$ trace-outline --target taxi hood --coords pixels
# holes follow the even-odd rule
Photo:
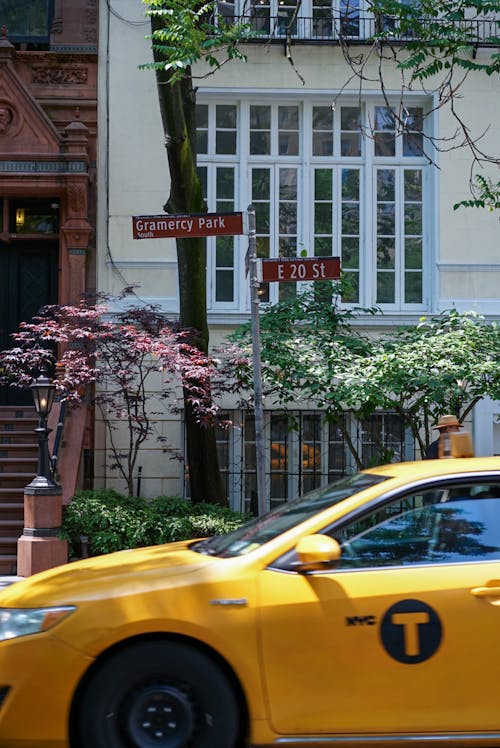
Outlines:
[[[102,595],[108,597],[120,594],[124,591],[140,591],[144,588],[164,587],[175,583],[177,577],[191,573],[202,567],[213,564],[217,559],[189,550],[194,541],[183,541],[174,543],[116,552],[106,555],[94,557],[56,567],[16,582],[0,590],[0,607],[30,607],[68,603],[90,598],[94,599]]]

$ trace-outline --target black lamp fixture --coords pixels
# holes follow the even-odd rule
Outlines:
[[[32,393],[36,412],[40,419],[47,419],[52,407],[54,400],[56,387],[47,377],[42,375],[36,379],[34,383],[30,386]]]
[[[38,458],[37,475],[30,484],[29,488],[44,489],[52,490],[58,486],[52,478],[49,452],[48,445],[48,436],[51,430],[47,428],[47,420],[53,405],[56,388],[54,383],[49,380],[46,376],[41,375],[30,386],[32,393],[35,407],[39,420],[39,426],[35,431],[38,435]]]

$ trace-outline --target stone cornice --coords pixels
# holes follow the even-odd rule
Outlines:
[[[16,51],[16,62],[20,62],[30,67],[41,64],[59,66],[62,64],[78,64],[87,65],[90,63],[97,63],[97,54],[70,52],[44,51],[43,52],[29,51]]]

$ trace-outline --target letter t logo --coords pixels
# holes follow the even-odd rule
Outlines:
[[[411,613],[396,613],[392,615],[392,624],[397,625],[404,626],[404,635],[405,653],[409,656],[420,655],[420,648],[418,626],[429,623],[429,615],[425,612],[413,612]]]

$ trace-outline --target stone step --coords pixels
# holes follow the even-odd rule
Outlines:
[[[0,434],[5,434],[19,431],[30,432],[33,439],[33,433],[39,424],[38,418],[27,418],[12,419],[0,417]]]
[[[21,535],[6,535],[2,534],[0,537],[0,560],[4,555],[13,556],[17,556],[17,542],[20,536]]]
[[[6,523],[16,522],[23,526],[24,520],[24,500],[18,502],[12,501],[4,501],[0,498],[0,528]]]
[[[27,417],[36,418],[36,411],[34,406],[19,406],[8,405],[4,406],[0,406],[0,418],[4,418],[17,419]]]
[[[0,502],[7,502],[11,501],[16,502],[23,502],[24,493],[23,492],[23,487],[15,487],[9,488],[4,487],[0,489]]]
[[[23,520],[8,519],[8,520],[2,518],[0,526],[1,537],[5,539],[10,539],[16,542],[22,534],[24,528],[24,524]]]
[[[30,473],[22,472],[0,473],[0,489],[4,488],[8,489],[13,488],[25,488],[33,479],[35,477],[36,471]]]
[[[2,431],[0,428],[0,449],[2,445],[21,444],[25,444],[38,446],[36,439],[37,439],[34,429],[32,430],[18,430]]]
[[[40,424],[33,406],[1,406],[0,411],[0,574],[15,574],[17,569],[17,542],[23,531],[24,519],[24,488],[31,482],[37,471],[38,441],[35,430]]]
[[[24,458],[37,459],[38,455],[38,445],[35,443],[3,443],[0,439],[0,461],[9,458]]]
[[[8,451],[0,446],[0,473],[29,473],[33,470],[35,470],[38,462],[38,452],[28,451],[28,455],[17,454],[13,455],[3,454]]]
[[[5,575],[16,574],[17,570],[17,548],[16,553],[12,553],[4,554],[0,555],[0,574]]]
[[[29,457],[2,457],[0,453],[0,478],[7,475],[7,476],[14,473],[27,473],[35,475],[37,470],[37,455]]]

